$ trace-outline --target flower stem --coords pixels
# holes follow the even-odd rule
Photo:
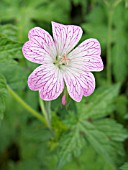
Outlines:
[[[50,124],[51,122],[51,101],[47,101],[45,102],[46,110],[49,118]]]
[[[51,108],[50,110],[51,106],[51,101],[47,101],[46,104],[46,109],[48,113],[50,120],[51,118]]]
[[[51,126],[51,122],[50,121],[48,112],[45,108],[44,101],[39,98],[39,101],[42,112],[49,126],[50,128]]]
[[[111,39],[112,25],[112,20],[113,12],[113,8],[109,8],[108,11],[109,9],[108,14],[108,35],[107,50],[107,79],[109,84],[113,83],[112,82],[112,78],[111,75],[112,77],[111,64]]]
[[[49,124],[47,123],[43,116],[32,108],[25,102],[24,101],[24,100],[19,97],[17,93],[16,93],[11,89],[12,88],[7,85],[7,88],[9,92],[12,96],[14,99],[15,97],[15,100],[19,103],[28,111],[34,116],[38,119],[45,124],[46,127],[50,128]]]

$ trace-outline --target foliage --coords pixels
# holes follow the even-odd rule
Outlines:
[[[62,142],[60,141],[59,162],[58,166],[60,167],[74,156],[74,157],[78,157],[83,146],[89,142],[89,143],[96,151],[98,153],[103,157],[104,157],[107,162],[114,167],[115,162],[119,163],[116,159],[117,155],[119,154],[117,150],[117,146],[118,146],[117,142],[121,142],[125,140],[128,136],[126,130],[119,124],[114,121],[107,118],[103,119],[103,117],[108,115],[113,109],[107,111],[107,107],[111,108],[111,104],[118,93],[119,86],[115,85],[112,87],[108,88],[98,96],[99,95],[93,96],[92,95],[93,100],[98,103],[92,103],[90,99],[88,106],[84,104],[86,103],[78,104],[78,112],[81,111],[85,113],[80,113],[74,123],[70,128],[66,134],[61,138]],[[86,109],[80,110],[80,108],[85,108],[86,106]]]
[[[0,77],[0,119],[3,119],[3,115],[5,110],[5,100],[7,91],[6,90],[6,84],[5,79],[1,74]]]
[[[10,59],[16,59],[21,58],[21,48],[22,44],[16,41],[15,32],[16,34],[16,29],[14,29],[14,27],[10,25],[5,25],[7,26],[1,26],[0,29],[0,41],[1,39],[0,44],[0,62],[11,61],[9,62],[13,61]]]
[[[1,0],[0,3],[0,170],[43,170],[86,170],[127,170],[128,168],[128,119],[128,74],[127,70],[128,66],[128,61],[127,57],[128,51],[127,35],[128,25],[128,9],[127,1],[123,0],[106,0],[102,1],[98,0],[92,0],[88,1],[82,0],[68,0],[63,3],[59,0],[39,0],[35,1],[31,0]],[[50,22],[53,20],[62,23],[80,25],[84,31],[82,40],[92,37],[96,38],[100,41],[102,50],[102,57],[104,64],[104,70],[99,73],[94,73],[96,78],[96,90],[90,97],[83,97],[81,102],[77,103],[68,98],[66,107],[61,105],[61,97],[51,103],[51,120],[52,130],[48,129],[45,124],[41,122],[30,114],[30,110],[25,107],[16,101],[7,90],[9,86],[17,94],[21,97],[21,101],[27,103],[27,106],[37,111],[36,113],[43,116],[38,93],[29,90],[27,84],[27,78],[37,65],[25,60],[22,54],[22,47],[24,42],[28,39],[27,36],[29,29],[35,26],[39,26],[45,29],[52,34]],[[111,75],[112,81],[110,84],[107,78],[108,68],[108,50],[111,50]],[[110,12],[112,12],[112,22],[110,42],[108,36],[108,29]],[[44,103],[47,111],[49,114],[48,103]]]
[[[119,169],[123,170],[127,170],[128,168],[128,163],[127,162]]]
[[[113,74],[116,81],[123,81],[127,75],[128,60],[127,59],[127,51],[128,47],[127,42],[127,30],[128,26],[127,23],[128,17],[128,13],[127,8],[124,8],[123,2],[120,6],[119,4],[116,9],[112,9],[113,11],[113,25],[111,41],[113,45],[112,48],[112,62]],[[83,28],[87,33],[88,34],[84,37],[91,37],[91,36],[96,38],[103,44],[101,44],[104,49],[107,43],[107,22],[106,22],[110,8],[109,6],[108,8],[102,3],[95,7],[94,8],[87,18],[87,23],[83,24]],[[120,65],[122,65],[122,67],[121,67],[119,72],[119,69]],[[122,19],[123,17],[123,21]],[[118,23],[117,21],[118,19]],[[101,33],[102,31],[102,35]]]

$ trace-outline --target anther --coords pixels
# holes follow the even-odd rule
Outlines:
[[[70,61],[70,59],[68,58],[66,58],[66,54],[65,53],[59,64],[64,64],[68,65],[68,61]]]

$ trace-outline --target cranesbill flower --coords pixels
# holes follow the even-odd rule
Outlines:
[[[71,98],[80,103],[82,96],[88,96],[92,94],[95,88],[95,79],[91,71],[99,71],[103,70],[103,63],[101,57],[100,58],[101,52],[101,48],[99,42],[95,39],[91,38],[84,41],[74,49],[74,48],[79,41],[82,35],[82,30],[79,26],[69,25],[65,25],[54,22],[52,22],[53,37],[47,32],[39,27],[36,27],[30,30],[28,34],[29,41],[25,43],[22,50],[25,58],[32,62],[42,64],[32,72],[28,78],[28,85],[30,89],[36,91],[38,90],[42,99],[47,101],[56,99],[63,91],[67,85],[67,90]]]

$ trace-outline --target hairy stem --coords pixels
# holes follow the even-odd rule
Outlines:
[[[42,112],[50,128],[51,126],[51,122],[50,121],[48,112],[45,107],[44,102],[44,101],[39,98],[39,101]],[[49,110],[50,110],[50,109],[49,108]]]
[[[14,98],[15,98],[16,101],[21,105],[34,116],[42,122],[43,122],[43,125],[44,123],[46,127],[50,128],[49,124],[47,122],[43,116],[32,108],[31,109],[31,105],[30,107],[26,102],[25,103],[23,99],[19,97],[17,93],[12,90],[11,87],[10,88],[7,84],[7,88],[9,92],[12,96]]]
[[[46,107],[47,115],[48,113],[49,120],[51,123],[51,101],[47,101],[45,105]]]

